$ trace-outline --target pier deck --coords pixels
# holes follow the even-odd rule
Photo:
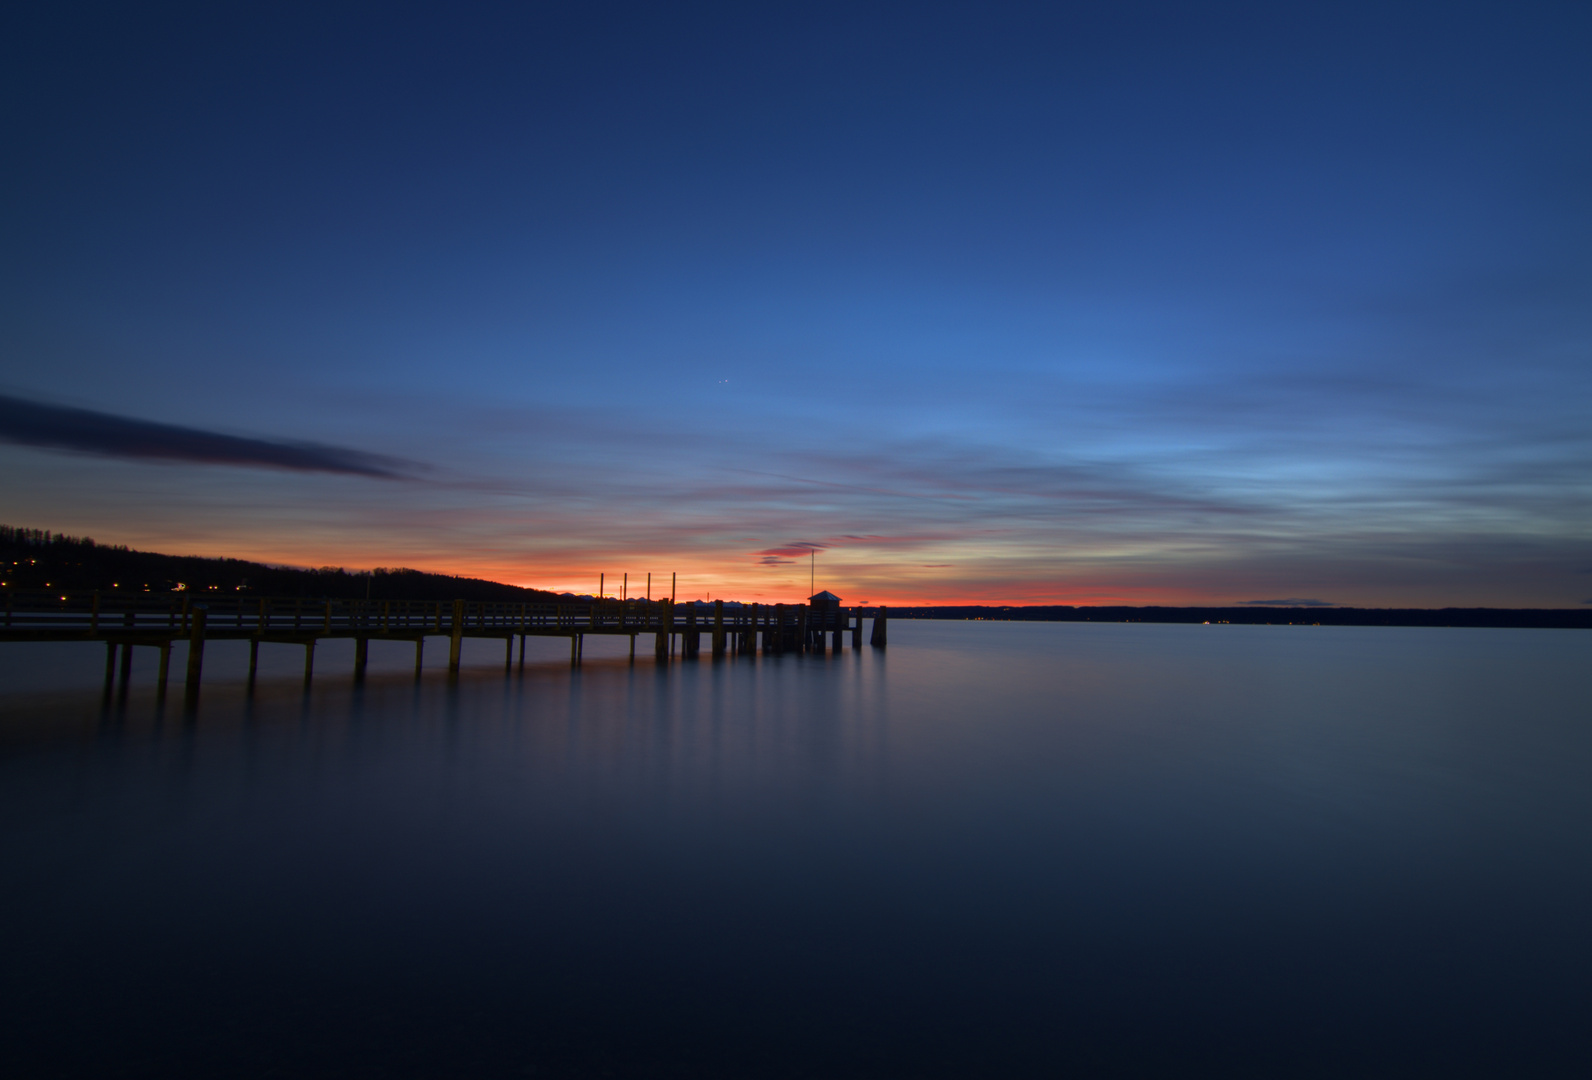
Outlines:
[[[312,678],[316,642],[326,639],[355,640],[354,678],[363,679],[370,640],[413,642],[418,676],[426,637],[448,638],[450,677],[459,673],[462,640],[485,637],[505,641],[505,667],[513,667],[516,638],[522,667],[528,637],[569,637],[572,665],[581,663],[585,635],[628,636],[633,660],[637,636],[652,634],[656,660],[698,659],[705,634],[714,658],[770,653],[842,650],[849,630],[852,648],[860,648],[864,610],[819,604],[740,604],[606,599],[565,603],[310,599],[104,592],[7,592],[0,641],[102,641],[107,645],[106,692],[111,690],[119,666],[123,687],[129,679],[133,647],[156,647],[161,653],[156,693],[165,696],[172,645],[180,640],[189,644],[185,688],[190,700],[197,694],[206,640],[246,640],[250,642],[249,682],[255,681],[260,643],[300,645],[305,649],[305,680]],[[886,611],[875,610],[871,646],[884,646]]]

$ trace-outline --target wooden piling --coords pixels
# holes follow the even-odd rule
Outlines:
[[[851,629],[852,637],[851,645],[854,650],[860,649],[861,645],[862,621],[861,609],[855,609],[851,614],[852,625]]]
[[[465,610],[465,600],[460,599],[454,600],[450,630],[449,677],[457,676],[460,670]]]
[[[250,649],[247,682],[248,687],[252,690],[256,682],[260,639],[254,636],[250,641]]]
[[[98,630],[100,607],[100,590],[94,590],[92,597],[90,636],[97,636]]]
[[[882,648],[887,646],[887,608],[882,606],[877,609],[874,618],[872,632],[870,639],[870,645]]]
[[[185,696],[191,705],[198,695],[202,668],[206,623],[208,611],[204,605],[194,605],[189,614],[189,650],[187,664],[185,687]]]
[[[506,673],[511,672],[513,668],[514,650],[514,635],[508,634],[505,640],[506,647],[505,668]]]
[[[305,642],[305,649],[304,682],[307,690],[312,678],[316,639],[312,637]]]
[[[115,641],[106,641],[107,653],[104,683],[104,694],[108,699],[113,690],[118,646]]]
[[[726,642],[724,622],[724,605],[722,599],[715,601],[713,634],[712,639],[712,656],[716,659],[724,657],[726,650]]]
[[[415,645],[415,677],[418,681],[422,673],[423,656],[424,634],[416,638]]]
[[[164,702],[167,691],[172,643],[169,639],[160,643],[159,668],[157,678],[157,702]]]
[[[355,638],[354,676],[355,682],[361,682],[365,679],[368,660],[368,650],[369,640],[368,636],[360,635]]]
[[[664,662],[668,660],[673,617],[672,606],[668,601],[660,601],[657,610],[658,628],[655,641],[655,657],[657,661]]]

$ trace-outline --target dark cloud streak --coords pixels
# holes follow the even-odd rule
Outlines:
[[[416,467],[399,460],[331,446],[255,439],[114,415],[95,411],[51,405],[0,394],[0,439],[18,444],[124,458],[337,473],[388,479],[404,478]]]

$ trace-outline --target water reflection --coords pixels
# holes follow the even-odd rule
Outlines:
[[[8,1050],[23,1075],[275,1072],[307,1075],[922,1076],[1175,1073],[1553,1072],[1584,1062],[1592,826],[1585,636],[1576,632],[899,624],[890,651],[657,665],[623,656],[536,658],[505,676],[500,655],[454,682],[398,661],[357,684],[325,663],[307,692],[294,672],[266,672],[252,692],[221,670],[192,715],[159,707],[136,672],[127,698],[45,689],[0,697],[0,847],[12,886],[0,899]]]

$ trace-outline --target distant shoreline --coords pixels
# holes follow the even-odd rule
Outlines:
[[[1371,626],[1592,629],[1592,610],[1558,609],[1456,608],[1429,609],[1413,608],[1296,607],[1247,606],[1235,607],[1103,606],[917,606],[887,607],[891,619],[1069,622],[1122,622],[1192,624]]]

